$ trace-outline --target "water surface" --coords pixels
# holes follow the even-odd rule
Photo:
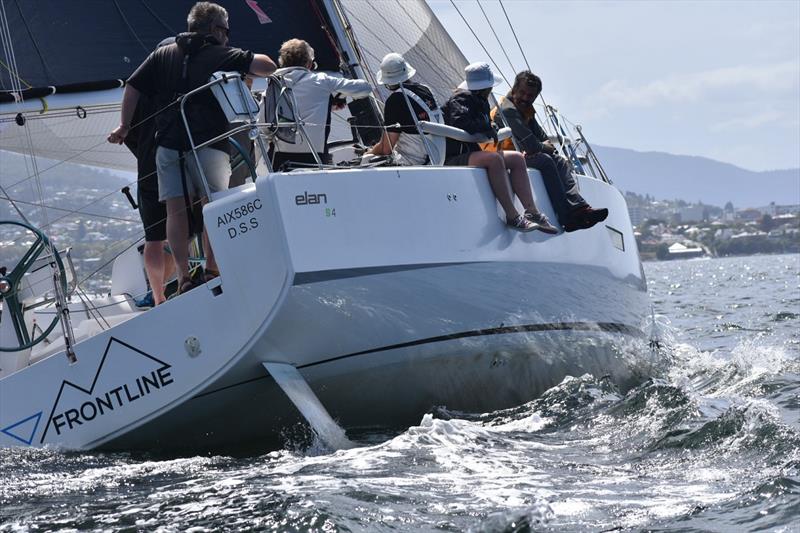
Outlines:
[[[362,447],[331,453],[318,445],[303,449],[289,443],[286,449],[254,458],[204,457],[169,459],[123,454],[64,453],[45,450],[0,450],[0,530],[88,530],[163,531],[253,529],[291,531],[593,531],[624,530],[687,531],[800,531],[800,255],[786,255],[645,264],[665,365],[626,395],[602,378],[588,375],[570,377],[535,401],[511,410],[479,414],[457,413],[439,407],[400,435],[368,433],[353,436]]]

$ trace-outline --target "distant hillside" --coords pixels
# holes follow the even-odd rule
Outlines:
[[[44,187],[53,187],[58,190],[67,190],[77,187],[102,190],[112,190],[123,186],[130,180],[108,170],[62,162],[37,157],[37,163]],[[18,185],[8,192],[17,197],[21,194],[25,194],[35,183],[35,178],[25,179],[33,174],[32,169],[26,166],[26,159],[21,155],[5,151],[0,151],[0,185],[7,188],[21,182],[27,185]]]
[[[48,219],[52,220],[64,216],[64,209],[81,209],[84,214],[111,215],[114,210],[113,204],[123,197],[118,191],[132,179],[104,169],[54,161],[37,157],[37,163],[46,204],[58,209],[48,210]],[[39,203],[39,194],[36,179],[31,177],[33,171],[22,156],[5,151],[0,151],[0,182],[5,192],[0,192],[0,220],[18,218],[10,203],[4,199],[6,193],[19,203],[18,205],[35,224],[42,224],[42,219],[38,217],[36,207]]]
[[[701,201],[707,204],[722,206],[730,200],[735,207],[757,207],[767,205],[773,201],[777,204],[800,204],[800,169],[755,172],[703,157],[675,155],[661,152],[640,152],[628,149],[594,146],[595,150],[608,174],[617,187],[624,191],[648,194],[658,199],[681,199],[691,202]]]

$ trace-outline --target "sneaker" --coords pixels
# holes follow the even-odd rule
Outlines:
[[[153,296],[152,291],[148,291],[145,296],[138,300],[134,300],[136,307],[142,309],[147,308],[151,308],[155,306],[155,304]]]
[[[538,225],[530,221],[526,216],[522,215],[518,215],[512,220],[507,220],[507,225],[516,230],[523,232],[528,232],[533,231],[540,228]]]
[[[532,222],[537,225],[539,230],[545,233],[551,234],[555,234],[559,233],[559,229],[551,224],[548,218],[544,213],[539,212],[535,212],[526,211],[524,216],[528,220]]]

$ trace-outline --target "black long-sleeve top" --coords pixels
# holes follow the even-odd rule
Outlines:
[[[452,126],[460,128],[471,134],[486,133],[493,129],[489,114],[489,105],[488,100],[469,91],[458,89],[442,107],[446,124]],[[446,148],[446,157],[450,157],[464,153],[469,153],[480,150],[478,143],[469,143],[458,141],[448,138]]]

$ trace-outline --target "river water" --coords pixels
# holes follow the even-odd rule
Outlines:
[[[569,378],[537,400],[513,410],[473,415],[437,410],[400,435],[357,435],[360,448],[329,453],[321,447],[287,449],[252,458],[196,457],[166,460],[125,454],[62,453],[44,450],[0,450],[0,531],[65,530],[185,531],[252,529],[288,531],[643,531],[800,531],[800,255],[787,255],[650,263],[645,266],[666,368],[624,395],[607,382],[589,375]]]

